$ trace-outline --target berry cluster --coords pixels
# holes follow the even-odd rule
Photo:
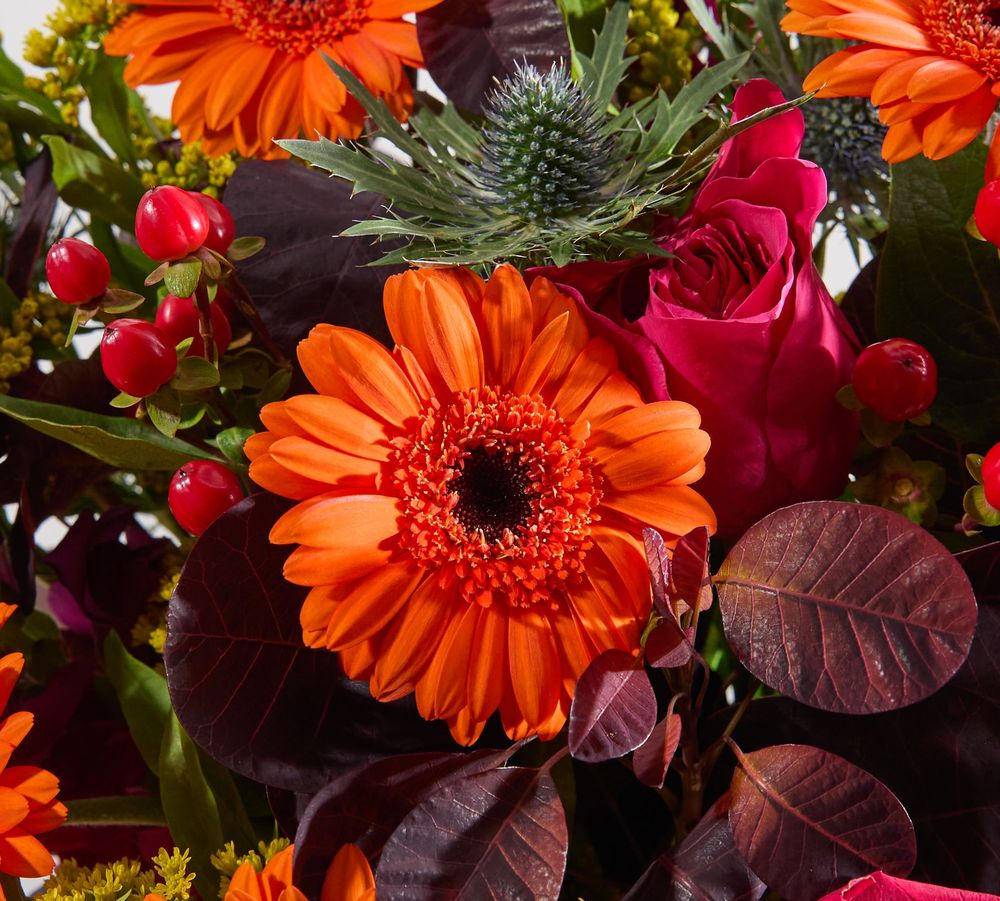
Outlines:
[[[220,282],[232,268],[227,252],[236,256],[234,219],[218,199],[168,185],[151,189],[142,198],[136,211],[135,232],[141,251],[160,264],[147,281],[148,285],[164,280],[168,289],[157,310],[154,322],[136,318],[113,318],[109,315],[133,310],[144,302],[143,296],[110,288],[111,264],[98,248],[76,238],[63,238],[51,247],[46,258],[47,279],[55,297],[76,307],[73,329],[99,314],[105,322],[100,351],[102,368],[109,381],[123,393],[112,404],[146,412],[158,429],[171,435],[178,427],[160,409],[179,409],[181,393],[219,384],[218,356],[226,351],[232,339],[232,329],[223,301],[229,298]],[[181,527],[199,536],[215,518],[245,496],[239,478],[226,466],[210,459],[190,462],[175,473],[168,492],[168,505]]]

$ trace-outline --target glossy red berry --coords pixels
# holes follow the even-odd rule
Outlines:
[[[985,239],[995,245],[1000,246],[1000,178],[987,183],[979,192],[974,212],[974,219],[977,227]]]
[[[101,341],[101,359],[103,371],[110,382],[121,391],[136,397],[147,397],[172,378],[176,370],[177,360],[175,350],[156,326],[146,321],[134,319],[119,319],[107,326]]]
[[[982,464],[981,473],[985,497],[988,503],[996,509],[1000,509],[1000,443],[996,443],[985,456]]]
[[[244,493],[238,478],[225,465],[212,461],[191,461],[179,469],[172,478],[168,493],[168,503],[173,516],[182,527],[195,536],[199,536],[224,512],[244,498]]]
[[[937,366],[931,354],[922,346],[906,339],[894,338],[871,345],[859,355],[853,370],[853,385],[858,400],[888,422],[900,422],[918,416],[930,407],[937,393]]]
[[[156,261],[171,261],[180,259],[194,252],[203,245],[209,233],[210,223],[204,208],[190,193],[174,186],[161,186],[148,191],[141,199],[137,209],[135,223],[136,237],[141,248],[145,254]]]
[[[75,238],[62,238],[49,249],[46,259],[46,276],[52,293],[64,303],[79,304],[101,297],[107,290],[111,274],[109,262],[101,251],[92,245]]]
[[[204,342],[200,334],[200,315],[194,298],[180,298],[168,293],[161,303],[156,313],[155,322],[170,344],[174,346],[188,338],[194,338],[186,356],[205,356]],[[232,337],[232,332],[227,316],[215,301],[210,307],[213,336],[219,356],[226,351]]]
[[[203,245],[221,254],[225,254],[234,240],[235,234],[235,223],[230,213],[220,201],[206,194],[199,192],[191,192],[193,197],[199,201],[208,216],[209,222],[209,231]]]

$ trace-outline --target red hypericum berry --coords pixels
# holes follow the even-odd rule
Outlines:
[[[222,203],[209,195],[199,192],[190,192],[200,202],[209,219],[209,232],[204,242],[204,246],[221,254],[225,254],[234,240],[235,234],[235,223],[230,213]]]
[[[981,474],[985,497],[988,503],[996,509],[1000,509],[1000,443],[996,443],[984,458],[981,469]]]
[[[154,393],[173,376],[176,370],[177,360],[174,348],[159,329],[151,323],[135,319],[119,319],[107,326],[101,341],[101,359],[103,371],[110,382],[121,391],[136,397],[146,397]]]
[[[1000,178],[987,183],[979,192],[974,212],[974,219],[977,227],[985,239],[995,245],[1000,246]]]
[[[931,354],[922,346],[906,339],[894,338],[871,345],[863,350],[856,361],[853,372],[853,385],[858,400],[888,422],[899,422],[919,416],[930,407],[937,393],[937,366]]]
[[[225,465],[212,461],[191,461],[180,468],[174,475],[169,486],[168,497],[169,508],[177,521],[183,528],[198,537],[224,512],[244,498],[244,493],[238,478]]]
[[[172,261],[180,259],[196,251],[205,243],[210,227],[209,217],[204,208],[189,192],[173,186],[161,186],[150,190],[142,197],[137,208],[135,224],[137,241],[145,254],[156,261]]]
[[[111,274],[109,262],[101,251],[92,245],[75,238],[62,238],[49,249],[46,259],[46,276],[53,294],[64,303],[79,304],[101,297],[107,290]]]
[[[200,334],[200,315],[194,298],[180,298],[168,293],[161,303],[156,314],[155,323],[173,346],[188,338],[194,339],[185,356],[205,356],[204,342]],[[217,303],[212,303],[210,307],[213,337],[219,355],[223,354],[231,341],[232,333],[228,319]]]

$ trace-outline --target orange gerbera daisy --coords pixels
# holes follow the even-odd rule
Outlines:
[[[306,896],[292,884],[294,844],[272,857],[259,874],[251,863],[243,863],[235,872],[229,884],[224,901],[307,901]],[[375,901],[375,886],[372,871],[365,856],[355,844],[343,845],[335,856],[327,872],[320,896],[320,901]]]
[[[349,329],[319,325],[299,347],[301,367],[319,393],[267,405],[260,416],[269,430],[247,440],[251,477],[268,490],[302,501],[274,524],[271,541],[300,544],[286,562],[285,578],[311,588],[300,615],[306,644],[338,651],[350,677],[368,680],[374,697],[387,701],[415,691],[419,711],[428,719],[446,719],[457,741],[471,744],[497,708],[510,737],[554,736],[564,723],[576,681],[589,662],[607,648],[635,650],[652,606],[640,534],[646,524],[675,536],[716,520],[708,504],[688,485],[702,476],[709,440],[696,409],[681,402],[646,403],[620,368],[609,342],[591,335],[575,301],[541,278],[529,290],[517,270],[502,265],[487,284],[468,270],[415,270],[390,278],[383,304],[397,346],[392,354],[368,336]]]
[[[355,73],[372,92],[386,100],[397,116],[403,119],[412,105],[412,88],[402,67],[423,65],[414,25],[401,19],[404,14],[432,7],[441,0],[137,0],[137,10],[120,22],[104,43],[108,54],[132,56],[125,70],[126,81],[133,86],[181,81],[174,98],[172,115],[186,144],[201,139],[206,152],[214,155],[237,149],[242,155],[269,158],[288,156],[272,143],[274,139],[317,133],[333,139],[359,137],[365,117],[364,111],[326,64],[323,53]]]
[[[64,822],[67,812],[65,806],[56,800],[59,787],[58,779],[46,770],[31,766],[8,766],[11,755],[32,728],[34,720],[32,713],[24,711],[11,714],[0,722],[0,873],[18,877],[46,877],[54,867],[52,855],[35,836],[58,827]],[[0,657],[0,712],[5,708],[24,665],[24,656],[18,652]],[[16,609],[14,605],[0,604],[0,626],[6,623]]]
[[[1000,88],[1000,2],[996,0],[788,0],[791,11],[780,23],[786,31],[818,36],[854,40],[862,42],[832,55],[815,67],[805,80],[804,89],[817,91],[819,97],[868,96],[879,108],[880,118],[889,128],[883,144],[883,156],[890,162],[901,162],[922,152],[931,159],[943,158],[962,149],[980,134],[995,109]],[[1000,145],[996,139],[991,154],[991,169],[996,171]]]

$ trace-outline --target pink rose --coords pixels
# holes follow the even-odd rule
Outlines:
[[[578,291],[592,311],[609,320],[607,331],[616,335],[623,351],[635,355],[644,336],[664,360],[670,397],[697,405],[712,440],[705,477],[696,486],[718,513],[720,535],[733,538],[770,511],[794,502],[839,496],[844,486],[858,433],[857,417],[840,406],[834,394],[849,381],[859,342],[823,284],[812,259],[812,230],[827,200],[826,176],[817,165],[797,159],[805,129],[802,114],[795,109],[747,130],[727,143],[683,218],[669,223],[656,239],[674,257],[611,263],[584,263],[542,271],[553,280]],[[753,80],[738,90],[733,106],[735,122],[786,98],[767,80]]]

